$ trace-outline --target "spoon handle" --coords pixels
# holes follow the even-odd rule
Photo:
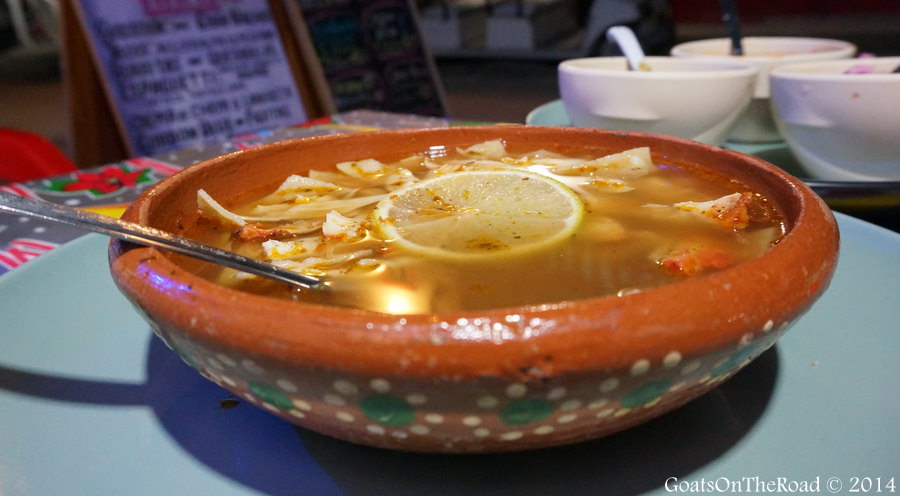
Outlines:
[[[67,206],[41,200],[33,199],[5,192],[0,192],[0,212],[19,214],[70,225],[80,228],[138,244],[160,248],[202,260],[308,289],[318,289],[326,287],[320,279],[280,268],[271,264],[221,249],[161,230]]]
[[[720,0],[720,4],[723,14],[723,21],[725,22],[731,41],[731,55],[743,55],[744,53],[742,41],[741,24],[739,17],[735,0]]]
[[[635,34],[628,26],[612,26],[607,31],[606,35],[608,39],[616,44],[625,57],[630,70],[634,71],[645,70],[644,62],[645,55]]]

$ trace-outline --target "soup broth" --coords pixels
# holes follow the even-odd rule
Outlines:
[[[394,161],[364,160],[339,164],[331,171],[312,171],[307,175],[290,177],[270,195],[245,204],[224,207],[200,190],[197,197],[206,227],[203,241],[329,280],[329,291],[295,290],[281,284],[227,269],[209,268],[203,276],[241,290],[305,302],[344,306],[395,314],[439,313],[546,303],[631,293],[721,270],[761,254],[780,239],[784,231],[780,218],[765,198],[737,182],[703,172],[652,161],[648,148],[629,150],[607,156],[570,156],[543,150],[511,155],[500,140],[454,150],[439,149]],[[385,238],[377,225],[394,219],[372,219],[376,204],[427,178],[476,170],[526,170],[564,184],[584,205],[580,223],[562,242],[510,254],[502,249],[471,257],[439,257],[405,248],[395,240]]]

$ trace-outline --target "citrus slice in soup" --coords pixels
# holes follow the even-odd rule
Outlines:
[[[501,170],[467,171],[451,173],[413,183],[395,191],[379,202],[373,213],[373,221],[382,236],[412,253],[447,259],[470,260],[532,252],[553,246],[573,235],[583,217],[584,206],[579,196],[565,185],[549,177],[526,171],[505,169]]]

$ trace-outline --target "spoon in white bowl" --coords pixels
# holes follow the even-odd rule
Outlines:
[[[160,248],[216,264],[308,289],[324,289],[328,287],[323,280],[284,269],[262,261],[240,255],[161,230],[63,205],[4,192],[0,192],[0,212],[25,215],[74,226],[83,229],[138,244]]]
[[[737,56],[744,55],[741,30],[741,23],[739,17],[735,0],[720,0],[720,4],[723,14],[723,20],[726,25],[731,43],[730,54]]]
[[[650,67],[644,62],[645,55],[633,31],[628,26],[613,26],[608,29],[606,33],[607,39],[617,44],[627,61],[630,70],[635,71],[649,71]]]

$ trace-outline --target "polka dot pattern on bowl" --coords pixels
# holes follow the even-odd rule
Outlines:
[[[519,381],[505,383],[494,379],[471,381],[449,381],[445,384],[418,384],[406,378],[336,376],[325,382],[301,371],[267,370],[249,358],[211,350],[181,338],[166,341],[189,365],[199,370],[204,376],[256,406],[302,426],[307,422],[336,425],[344,438],[392,448],[408,449],[427,444],[429,450],[475,452],[483,450],[487,443],[500,443],[511,448],[528,445],[530,439],[550,440],[560,444],[570,442],[586,429],[600,435],[618,430],[617,424],[629,421],[630,417],[648,415],[654,409],[667,410],[682,403],[686,390],[695,396],[725,380],[770,346],[789,327],[787,322],[777,326],[770,319],[755,333],[747,334],[731,348],[719,354],[699,358],[685,357],[680,350],[671,350],[659,359],[639,359],[620,371],[600,376],[572,379],[556,378],[530,383]]]

